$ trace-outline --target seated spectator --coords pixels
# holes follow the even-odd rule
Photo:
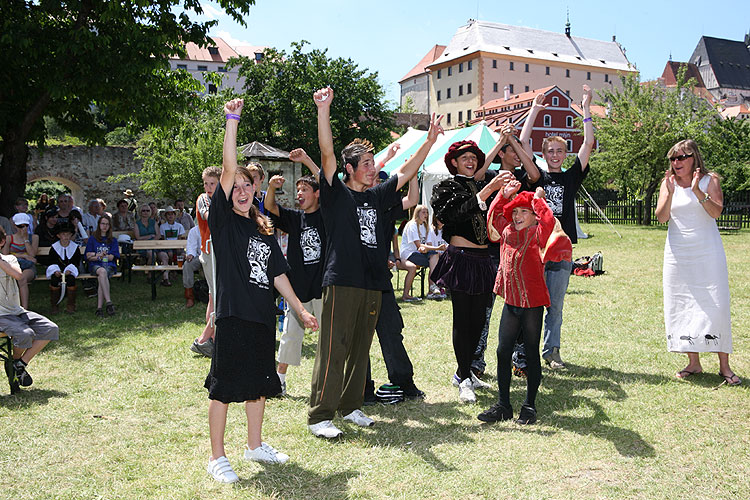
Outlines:
[[[65,283],[65,296],[67,300],[66,312],[73,314],[76,310],[76,278],[79,273],[79,268],[81,261],[81,253],[79,247],[72,240],[75,230],[71,223],[64,223],[57,226],[58,241],[53,244],[50,251],[50,264],[47,268],[46,275],[50,282],[51,313],[56,315],[59,311],[58,303],[63,292],[62,284]]]
[[[28,201],[23,197],[18,197],[15,202],[15,213],[21,213],[28,214]],[[29,236],[33,235],[37,225],[33,217],[31,223],[27,229]],[[15,230],[10,232],[5,234],[10,234]]]
[[[175,201],[176,217],[176,221],[183,225],[186,232],[188,232],[196,225],[193,219],[185,208],[184,200],[179,199]]]
[[[122,199],[117,202],[117,212],[112,216],[113,224],[113,231],[135,231],[135,217],[128,209],[128,203],[126,199]]]
[[[89,236],[82,223],[82,216],[78,210],[71,210],[69,217],[69,221],[72,225],[75,231],[73,235],[72,240],[77,246],[85,246],[87,242]]]
[[[98,280],[98,292],[96,316],[103,317],[102,305],[104,306],[108,315],[113,317],[115,310],[110,295],[110,285],[109,280],[116,272],[116,262],[120,255],[118,241],[112,235],[111,220],[107,215],[103,215],[99,220],[97,228],[88,240],[86,248],[86,256],[90,273],[96,275]]]
[[[110,217],[110,220],[112,217],[112,213],[106,210],[107,206],[106,202],[102,198],[98,198],[97,200],[99,204],[99,215],[105,215],[105,214]]]
[[[54,206],[54,204],[49,199],[47,193],[42,193],[37,201],[34,211],[35,216],[37,221],[45,211]]]
[[[55,227],[58,222],[58,211],[56,207],[54,207],[46,211],[35,232],[38,237],[39,242],[39,246],[45,247],[49,247],[57,240]]]
[[[13,225],[9,219],[3,216],[0,216],[0,225],[4,230],[6,234],[11,234],[15,232],[13,226]]]
[[[38,248],[39,237],[36,235],[29,236],[27,232],[27,228],[32,219],[31,215],[24,213],[17,213],[13,217],[12,221],[16,228],[14,233],[4,239],[2,254],[12,255],[16,258],[16,262],[21,271],[21,275],[17,278],[20,297],[20,303],[22,307],[27,308],[29,296],[29,283],[35,279],[36,275],[36,255]]]
[[[136,240],[156,240],[160,238],[157,232],[157,223],[151,216],[151,209],[149,205],[142,205],[139,211],[140,217],[136,222],[135,227],[135,236]],[[141,250],[139,254],[147,258],[147,265],[152,265],[153,261],[153,251]],[[167,252],[158,252],[157,258],[160,262],[165,263],[167,262]]]
[[[56,324],[50,321],[45,317],[34,312],[26,310],[21,304],[20,297],[20,288],[16,283],[24,280],[23,272],[15,255],[0,255],[0,287],[2,291],[0,295],[0,331],[4,331],[11,339],[13,346],[13,366],[20,386],[26,387],[31,385],[33,381],[31,376],[26,369],[32,358],[42,350],[50,340],[57,340],[59,336],[59,330]],[[6,234],[0,227],[0,246],[4,248],[6,244]]]
[[[417,300],[409,294],[418,267],[429,267],[431,272],[437,263],[438,255],[435,250],[427,250],[426,246],[429,233],[429,227],[428,223],[429,215],[429,209],[424,205],[418,205],[414,210],[412,218],[406,225],[403,232],[400,249],[400,255],[403,263],[407,268],[407,274],[404,283],[403,300],[411,302]],[[431,290],[435,285],[431,283]],[[413,263],[413,267],[408,265]]]
[[[91,199],[88,205],[88,211],[83,214],[82,221],[84,227],[87,233],[91,234],[96,230],[98,221],[100,217],[101,207],[98,199]]]
[[[176,217],[176,212],[174,208],[169,205],[164,211],[166,222],[160,226],[160,231],[161,239],[170,240],[185,239],[186,235],[184,227],[179,223],[175,221]],[[169,250],[167,253],[168,257],[167,261],[162,264],[166,264],[170,261],[174,261],[177,254],[181,253],[181,251],[175,250]],[[171,286],[171,283],[169,279],[169,271],[164,271],[161,284],[164,286]]]
[[[200,232],[198,226],[194,226],[188,233],[185,259],[182,272],[183,280],[183,285],[185,289],[186,308],[190,308],[194,306],[195,302],[194,290],[193,289],[195,279],[194,275],[202,266],[199,258],[201,254],[201,241]]]
[[[58,196],[58,222],[69,222],[69,215],[72,210],[76,209],[81,210],[75,207],[73,198],[70,193],[63,193]]]

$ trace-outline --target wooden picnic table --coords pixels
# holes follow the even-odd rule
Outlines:
[[[180,250],[186,250],[187,240],[183,239],[179,240],[135,240],[133,243],[133,251],[152,251],[152,262],[154,262],[156,255],[159,251]],[[166,271],[175,271],[182,272],[182,267],[170,264],[166,265],[156,264],[150,265],[133,265],[129,268],[133,271],[144,271],[150,274],[150,278],[152,290],[152,300],[156,300],[156,284],[159,273]]]

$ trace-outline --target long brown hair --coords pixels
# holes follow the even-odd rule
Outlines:
[[[248,213],[248,217],[256,222],[258,231],[262,234],[268,235],[272,235],[274,230],[271,222],[269,218],[260,213],[254,203],[251,203]],[[240,175],[252,183],[255,183],[250,169],[246,166],[238,165],[235,175]]]
[[[707,175],[711,173],[706,168],[696,142],[691,139],[687,139],[678,142],[672,146],[667,154],[667,159],[678,154],[691,154],[694,160],[693,166],[703,175]],[[670,164],[669,168],[671,173],[675,174],[670,160]]]
[[[112,222],[111,218],[107,215],[103,214],[97,222],[97,226],[94,232],[94,236],[98,242],[104,241],[108,244],[112,243],[113,238],[112,233]],[[109,226],[106,232],[106,234],[102,235],[100,226],[102,219],[106,219],[109,223]]]

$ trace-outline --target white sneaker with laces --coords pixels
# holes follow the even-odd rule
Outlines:
[[[471,378],[467,378],[460,382],[458,390],[459,390],[459,398],[462,402],[467,403],[476,403],[476,397],[473,384]]]
[[[374,420],[368,417],[360,410],[356,409],[349,414],[343,417],[344,420],[352,422],[361,427],[368,427],[374,425]]]
[[[475,390],[478,389],[489,389],[493,387],[489,384],[481,380],[480,380],[472,371],[471,376],[472,385]]]
[[[224,455],[213,460],[209,460],[207,468],[208,473],[217,481],[223,483],[233,483],[239,481],[239,478],[232,468],[228,460]]]
[[[331,420],[325,420],[308,426],[312,434],[318,437],[322,437],[328,439],[333,439],[340,436],[344,433],[334,425]]]
[[[275,464],[281,464],[285,463],[289,460],[289,456],[276,450],[271,446],[263,441],[260,446],[251,450],[248,445],[245,445],[246,448],[244,453],[244,457],[246,460],[266,463]]]

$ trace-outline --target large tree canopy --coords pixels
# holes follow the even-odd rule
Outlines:
[[[90,110],[92,105],[104,110],[110,118],[140,125],[165,122],[192,97],[196,82],[186,73],[169,71],[169,55],[184,54],[184,44],[189,41],[205,46],[208,31],[217,21],[195,22],[188,17],[188,12],[203,13],[198,0],[122,1],[89,0],[71,1],[10,1],[0,2],[0,65],[3,69],[3,88],[0,94],[0,135],[3,155],[0,182],[0,213],[7,215],[12,212],[14,198],[23,194],[26,181],[27,142],[44,143],[45,133],[43,116],[51,117],[66,130],[93,143],[102,141],[105,131],[97,126]],[[223,0],[220,4],[235,21],[242,23],[254,0]]]
[[[609,110],[607,117],[593,117],[601,150],[592,157],[592,164],[601,175],[613,179],[617,185],[639,196],[647,207],[651,206],[654,194],[660,183],[668,166],[666,155],[671,146],[682,139],[692,138],[698,142],[702,149],[710,149],[706,135],[711,126],[721,118],[706,100],[693,92],[693,82],[684,82],[684,68],[678,78],[677,88],[666,88],[650,82],[642,83],[634,76],[622,77],[623,89],[599,91]],[[643,224],[650,224],[650,210],[644,210]]]

